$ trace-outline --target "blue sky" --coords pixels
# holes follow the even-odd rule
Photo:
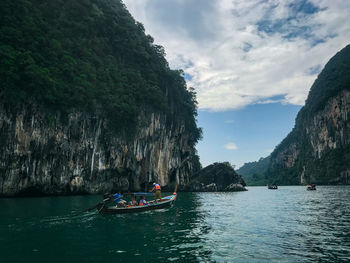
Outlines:
[[[297,113],[301,107],[297,105],[282,105],[278,103],[273,103],[269,104],[260,104],[250,105],[244,108],[237,110],[230,110],[222,112],[213,112],[202,110],[199,111],[198,122],[199,126],[203,127],[203,140],[197,145],[197,149],[200,154],[202,165],[206,166],[214,162],[228,161],[238,167],[249,161],[256,161],[261,157],[265,157],[269,155],[277,144],[290,132],[294,125],[294,121]]]
[[[288,133],[292,129],[297,112],[304,103],[311,85],[328,60],[337,52],[350,43],[350,1],[343,0],[179,0],[124,0],[125,5],[136,20],[144,24],[147,33],[153,36],[155,43],[164,46],[171,69],[184,69],[187,85],[196,89],[199,109],[198,123],[204,130],[203,140],[197,147],[203,166],[216,161],[228,161],[237,165],[266,156]]]

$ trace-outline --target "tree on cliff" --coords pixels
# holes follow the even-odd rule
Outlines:
[[[12,109],[26,101],[33,100],[40,104],[49,112],[69,112],[72,108],[92,112],[99,111],[106,115],[117,128],[133,130],[140,112],[149,111],[157,111],[165,114],[173,121],[186,122],[185,128],[191,133],[193,146],[201,136],[201,131],[196,124],[197,105],[194,90],[187,89],[182,70],[171,70],[168,65],[163,47],[153,43],[153,38],[146,34],[142,24],[134,20],[120,0],[79,0],[75,1],[61,0],[15,0],[2,0],[0,4],[0,74],[1,82],[0,100]]]

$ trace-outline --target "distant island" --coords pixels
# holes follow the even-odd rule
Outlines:
[[[199,171],[192,177],[190,181],[183,190],[187,191],[196,192],[227,192],[246,191],[247,189],[245,188],[246,184],[242,177],[236,173],[234,169],[229,162],[224,162],[220,163],[214,163],[204,168]]]
[[[258,161],[245,163],[243,166],[238,169],[237,168],[237,173],[241,175],[244,179],[248,185],[254,186],[261,185],[266,185],[269,183],[267,179],[266,180],[265,175],[269,166],[271,157],[269,156],[264,158],[260,158]]]
[[[271,155],[256,162],[248,163],[236,171],[251,185],[263,185],[269,183],[273,183],[281,185],[293,185],[313,183],[320,184],[350,184],[350,44],[334,56],[326,65],[312,86],[304,107],[299,112],[296,119],[295,126],[288,136],[275,148]]]

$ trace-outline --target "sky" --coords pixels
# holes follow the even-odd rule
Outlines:
[[[199,110],[198,125],[203,128],[203,140],[196,146],[203,166],[218,161],[228,161],[238,167],[244,163],[257,160],[268,155],[274,148],[293,128],[296,115],[304,103],[310,87],[328,60],[337,52],[350,43],[350,0],[344,0],[128,0],[124,0],[125,5],[136,20],[144,24],[147,33],[155,39],[155,43],[164,46],[170,67],[174,69],[183,69],[188,86],[196,90]]]

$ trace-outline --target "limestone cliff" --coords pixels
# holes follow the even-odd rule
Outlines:
[[[293,130],[274,151],[271,155],[271,160],[266,176],[269,180],[282,184],[304,184],[312,182],[322,184],[336,184],[334,183],[346,184],[350,184],[350,69],[350,46],[347,46],[330,60],[318,77],[311,89],[305,105],[298,114],[295,126]]]
[[[99,193],[109,191],[145,190],[150,182],[156,181],[166,188],[176,183],[183,185],[187,183],[192,172],[200,166],[194,147],[202,134],[196,123],[197,105],[195,91],[187,87],[182,70],[171,70],[165,57],[164,48],[154,43],[153,38],[145,33],[145,27],[132,17],[121,0],[52,0],[48,1],[30,0],[2,0],[0,4],[1,37],[0,42],[0,147],[0,196],[51,194]]]
[[[0,195],[4,196],[36,194],[59,194],[100,193],[115,190],[143,190],[147,187],[149,182],[157,181],[163,186],[179,183],[181,185],[187,183],[192,172],[191,159],[194,153],[193,148],[188,145],[189,135],[184,133],[184,125],[166,124],[166,117],[155,113],[139,116],[139,124],[134,139],[129,139],[122,135],[113,133],[109,127],[108,121],[99,115],[91,115],[79,112],[69,113],[68,120],[63,121],[58,114],[50,124],[38,106],[30,105],[22,108],[15,113],[7,111],[1,106],[0,111],[1,151],[0,160],[1,168],[0,185]]]

